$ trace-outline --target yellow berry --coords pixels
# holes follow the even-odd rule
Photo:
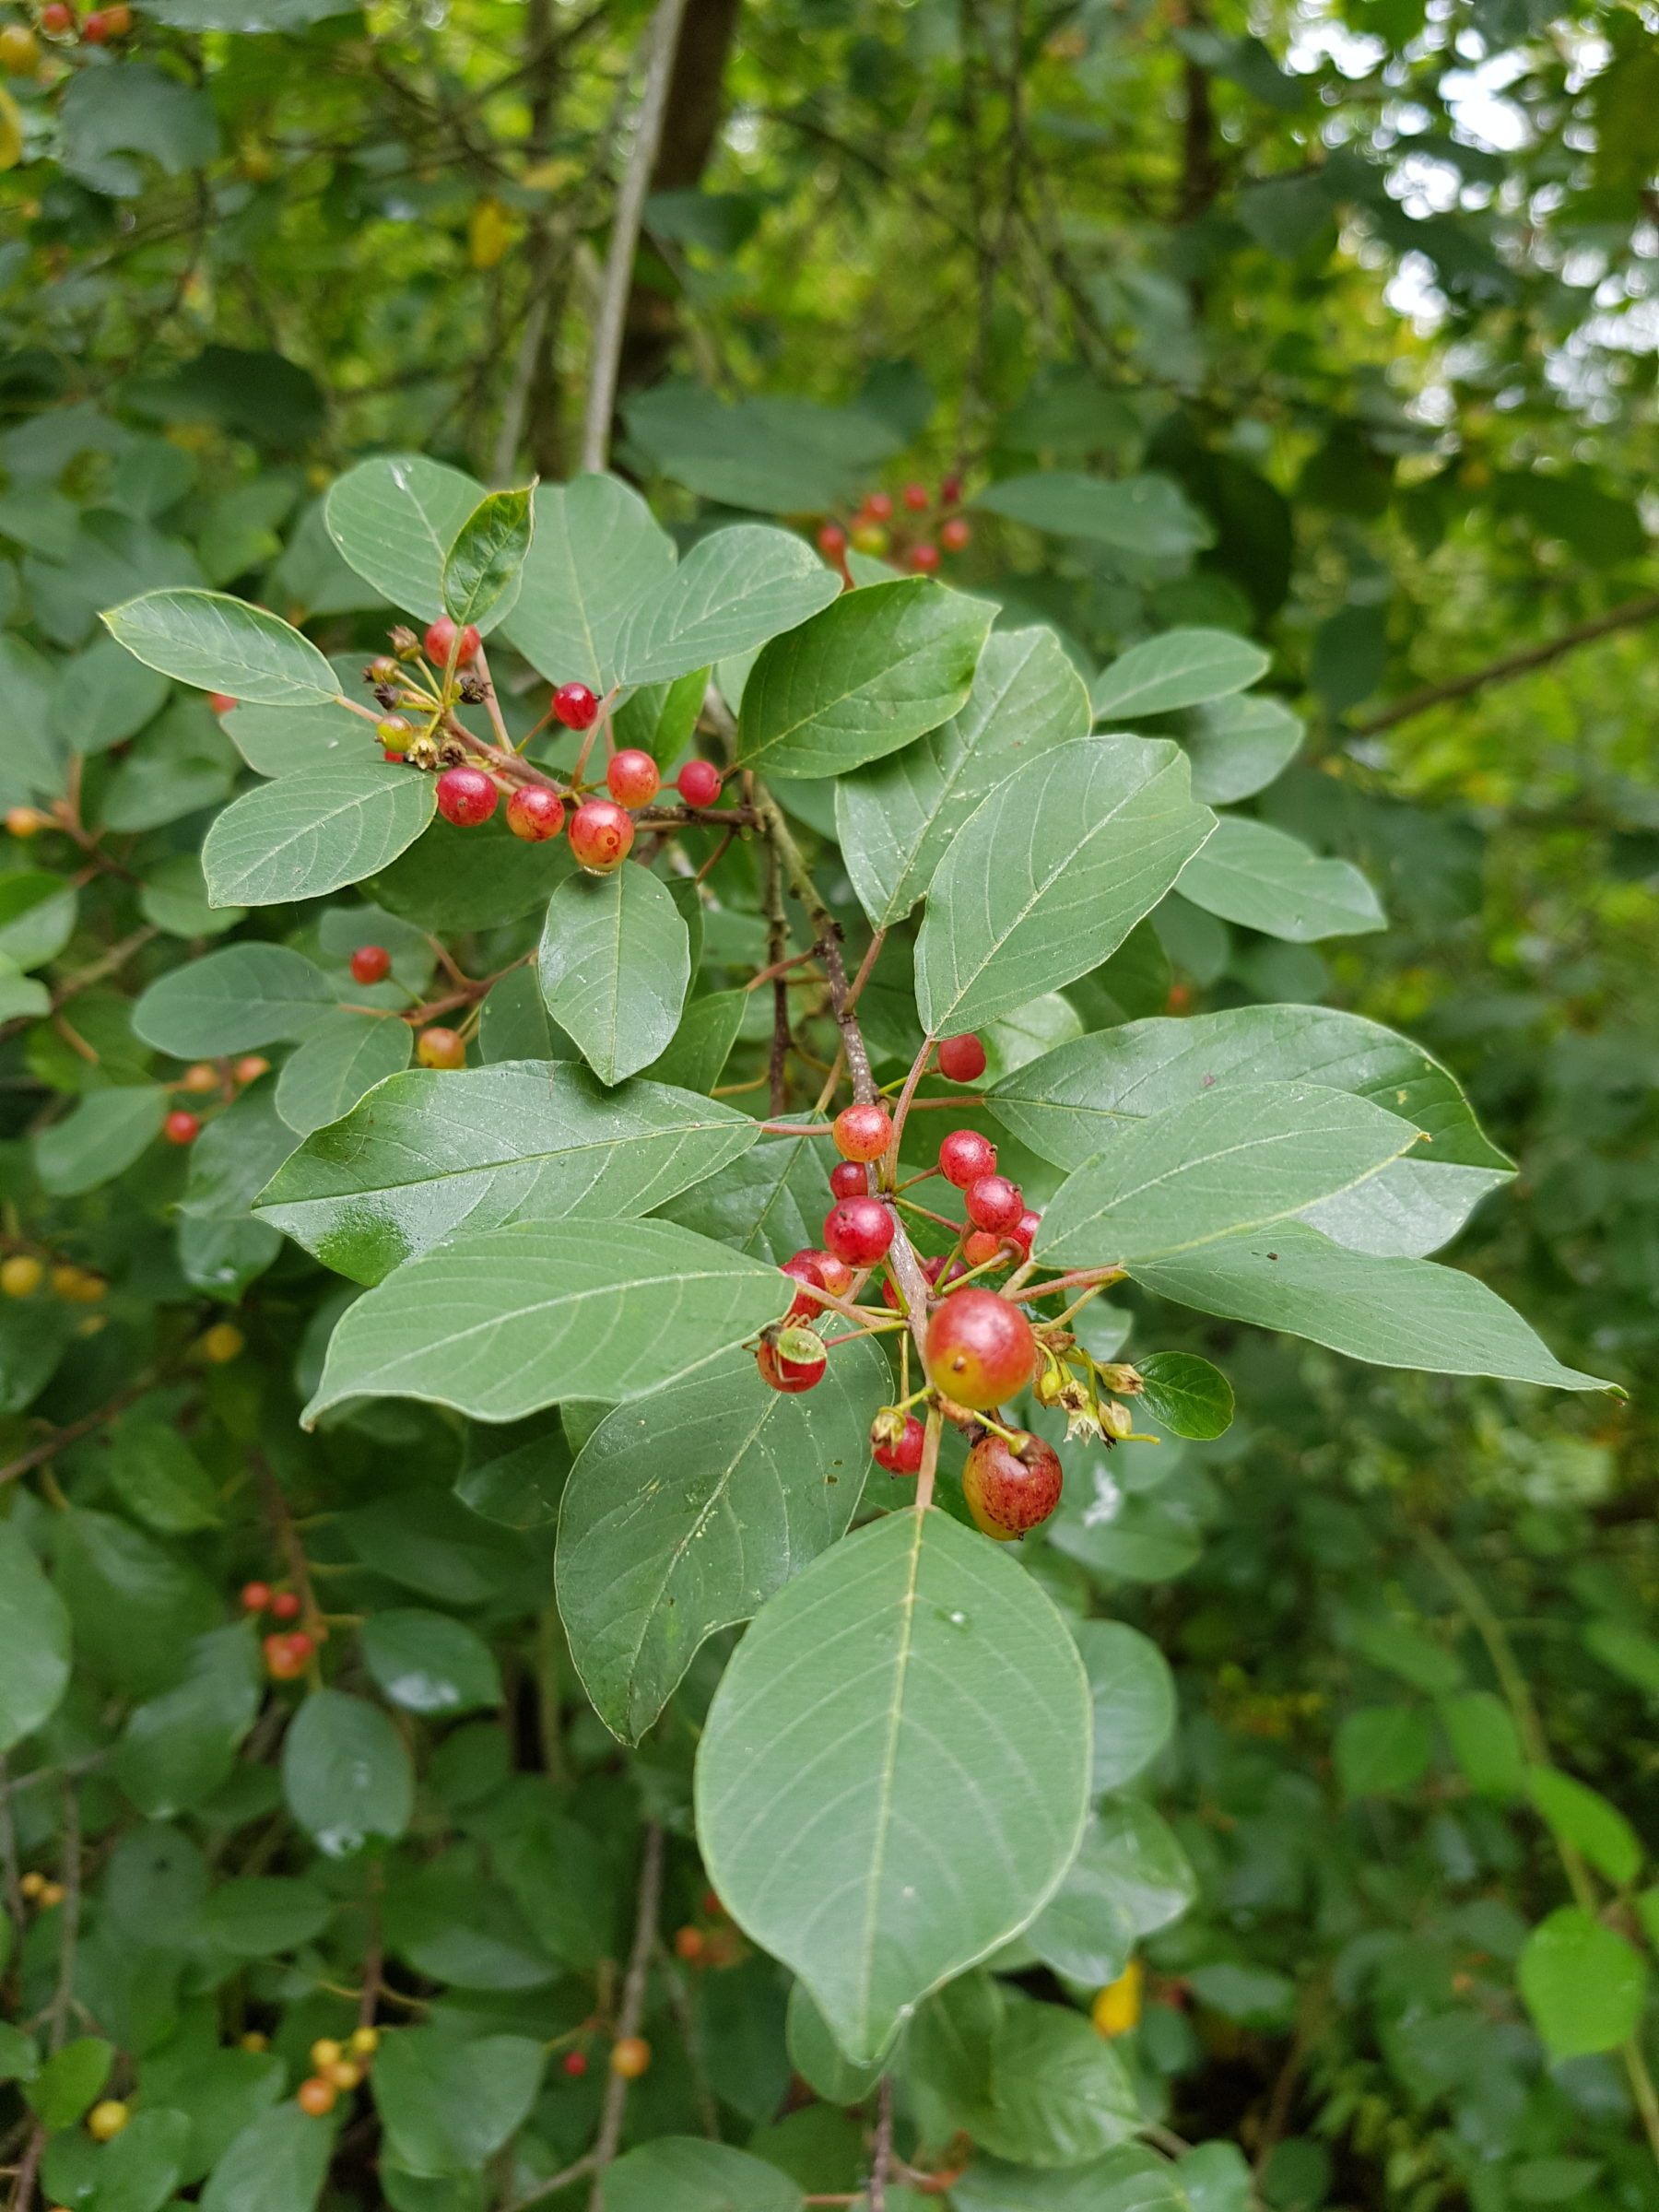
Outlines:
[[[15,839],[29,839],[50,825],[50,818],[29,806],[16,806],[7,810],[5,819],[6,831]]]
[[[10,1298],[23,1298],[32,1295],[44,1278],[44,1269],[41,1261],[33,1256],[16,1254],[0,1263],[0,1292]]]
[[[29,1870],[21,1877],[19,1887],[22,1896],[31,1899],[38,1897],[46,1886],[46,1877],[37,1870]]]
[[[623,2079],[631,2081],[641,2077],[650,2065],[652,2054],[649,2044],[641,2038],[633,2036],[621,2038],[612,2048],[609,2062],[611,2070]]]
[[[259,2053],[268,2048],[268,2038],[262,2031],[251,2030],[244,2033],[239,2040],[241,2049]]]
[[[87,2119],[88,2131],[100,2142],[108,2142],[124,2130],[131,2116],[128,2105],[121,2100],[106,2100],[95,2104]]]
[[[67,1892],[62,1883],[49,1880],[43,1883],[39,1893],[39,1900],[42,1910],[52,1909],[62,1904]]]
[[[350,2038],[350,2050],[359,2056],[369,2056],[377,2050],[380,2039],[379,2030],[371,2026],[362,2026],[354,2030]]]
[[[320,2038],[313,2041],[310,2049],[311,2063],[315,2070],[319,2072],[341,2060],[343,2053],[341,2044],[336,2041],[327,2038]]]
[[[350,2059],[340,2059],[319,2070],[324,2074],[326,2078],[339,2089],[349,2090],[358,2087],[363,2077],[362,2068]]]
[[[237,1359],[244,1348],[245,1339],[241,1332],[232,1324],[226,1322],[214,1324],[206,1332],[200,1341],[200,1347],[205,1358],[216,1365],[228,1363]]]
[[[1091,2008],[1093,2025],[1101,2036],[1111,2039],[1121,2035],[1136,2026],[1141,2017],[1144,1971],[1138,1959],[1130,1961],[1123,1975],[1098,1993]]]

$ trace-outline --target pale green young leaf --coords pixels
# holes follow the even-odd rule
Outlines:
[[[144,992],[133,1010],[132,1028],[145,1042],[182,1060],[241,1053],[281,1040],[303,1036],[335,1001],[324,973],[312,962],[285,946],[245,941],[170,971]]]
[[[375,758],[366,741],[361,754],[286,775],[245,794],[214,818],[201,850],[210,904],[216,907],[279,904],[316,898],[359,881],[390,864],[423,832],[435,813],[435,778]]]
[[[71,1638],[69,1616],[61,1598],[41,1570],[36,1557],[13,1524],[0,1523],[0,1755],[5,1753],[43,1724],[57,1707],[69,1679]]]
[[[1090,694],[1097,721],[1136,720],[1205,703],[1244,690],[1267,671],[1272,655],[1250,641],[1228,630],[1181,627],[1131,647],[1097,677]]]
[[[401,454],[366,459],[335,481],[327,493],[324,514],[328,534],[349,566],[399,608],[429,624],[444,613],[443,573],[446,556],[463,526],[486,495],[484,487],[458,470],[418,455]]]
[[[324,1016],[284,1064],[277,1079],[275,1096],[276,1111],[287,1126],[302,1137],[342,1119],[379,1083],[406,1069],[415,1043],[409,1025],[396,1018],[342,1010]]]
[[[465,2038],[441,2030],[403,2029],[383,2038],[371,2076],[374,2099],[394,2160],[406,2172],[434,2177],[475,2174],[500,2150],[527,2116],[540,2087],[547,2052],[535,2039],[512,2034]]]
[[[1298,751],[1306,731],[1303,722],[1277,698],[1235,696],[1204,707],[1193,716],[1184,741],[1191,763],[1194,796],[1212,806],[1228,806],[1253,795],[1275,781]]]
[[[1039,2169],[1069,2169],[1126,2141],[1142,2124],[1134,2084],[1121,2055],[1081,2014],[1066,2006],[1040,2003],[1010,1994],[992,2042],[989,2099],[975,2119],[975,2137],[996,2155]]]
[[[1534,1806],[1559,1841],[1574,1846],[1598,1873],[1617,1888],[1628,1888],[1634,1881],[1642,1864],[1642,1847],[1634,1829],[1622,1813],[1599,1793],[1559,1769],[1534,1764],[1526,1769],[1525,1788]]]
[[[302,770],[322,767],[353,755],[377,758],[371,725],[337,700],[327,704],[300,708],[242,704],[221,717],[220,726],[251,768],[264,777],[284,777]]]
[[[169,1106],[168,1093],[159,1086],[122,1086],[88,1092],[77,1100],[64,1119],[37,1133],[30,1141],[35,1171],[43,1190],[54,1196],[75,1196],[97,1189],[126,1171],[155,1141]]]
[[[472,625],[486,636],[512,611],[520,593],[524,564],[531,546],[534,523],[533,487],[488,493],[462,524],[445,557],[441,583],[444,610],[459,626]]]
[[[1180,880],[1181,894],[1206,912],[1281,939],[1300,943],[1383,929],[1387,921],[1374,890],[1361,872],[1347,861],[1320,857],[1300,840],[1269,825],[1236,816],[1222,816],[1209,842],[1185,867]]]
[[[806,1983],[796,1981],[791,1988],[786,2015],[787,2051],[794,2069],[820,2098],[833,2104],[850,2105],[861,2102],[876,2086],[882,2070],[879,2065],[855,2066],[841,2051]]]
[[[1490,1691],[1476,1690],[1439,1700],[1436,1712],[1457,1761],[1471,1787],[1483,1794],[1507,1801],[1517,1796],[1523,1787],[1524,1760],[1518,1733],[1507,1705]]]
[[[1195,1354],[1167,1352],[1144,1356],[1136,1364],[1144,1385],[1139,1404],[1175,1436],[1206,1441],[1226,1432],[1233,1418],[1234,1399],[1231,1386],[1223,1371]]]
[[[732,654],[750,651],[807,621],[841,594],[841,579],[798,535],[771,526],[749,524],[723,528],[700,538],[674,571],[629,607],[618,635],[616,680],[630,685],[673,680]]]
[[[0,877],[0,957],[22,972],[44,965],[61,953],[75,930],[79,901],[76,886],[52,871],[22,868]]]
[[[1423,1708],[1412,1705],[1365,1706],[1347,1714],[1338,1728],[1333,1748],[1335,1767],[1345,1796],[1350,1800],[1372,1794],[1396,1794],[1413,1787],[1427,1771],[1432,1756],[1433,1737],[1429,1714]]]
[[[503,635],[555,686],[578,679],[602,697],[618,682],[618,641],[624,618],[635,601],[656,591],[675,568],[676,547],[637,492],[614,476],[588,474],[562,486],[541,484],[533,497],[534,535],[524,567],[519,600],[503,622]]]
[[[1517,1979],[1527,2007],[1553,2058],[1561,2060],[1615,2049],[1635,2033],[1644,2006],[1648,1976],[1646,1962],[1623,1936],[1578,1906],[1562,1906],[1547,1917],[1531,1934],[1518,1961]]]
[[[253,704],[303,708],[324,705],[335,698],[339,689],[333,668],[315,645],[280,618],[228,594],[183,589],[151,592],[107,611],[102,618],[112,636],[137,660],[182,682]]]
[[[542,991],[550,1015],[574,1041],[601,1082],[612,1087],[650,1065],[667,1048],[678,1026],[689,980],[689,944],[687,925],[666,887],[643,866],[627,863],[606,877],[575,875],[560,884],[550,901],[537,959]]]

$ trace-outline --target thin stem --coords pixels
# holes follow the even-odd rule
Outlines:
[[[638,1892],[634,1936],[616,2024],[618,2042],[637,2035],[643,2016],[648,1970],[657,1938],[665,1847],[664,1831],[659,1821],[648,1822]],[[613,2069],[607,2077],[598,2137],[593,2153],[596,2175],[588,2212],[603,2212],[603,2170],[616,2159],[619,2146],[629,2085],[626,2077]]]
[[[943,1416],[940,1406],[935,1403],[929,1406],[925,1425],[923,1458],[918,1476],[917,1509],[926,1511],[932,1504],[942,1438]]]
[[[561,1628],[556,1606],[550,1602],[536,1616],[535,1663],[538,1734],[544,1772],[556,1783],[567,1780],[561,1734],[559,1656]]]
[[[161,1380],[160,1374],[151,1371],[144,1375],[94,1412],[53,1431],[44,1441],[0,1467],[0,1484],[13,1480],[51,1460],[56,1453],[111,1421]]]
[[[48,2014],[50,2051],[56,2053],[66,2041],[73,1995],[74,1975],[81,1905],[81,1830],[78,1792],[75,1780],[65,1777],[64,1792],[64,1837],[60,1877],[65,1892],[57,1983]]]
[[[1502,656],[1478,670],[1443,682],[1421,687],[1403,700],[1350,727],[1353,735],[1367,735],[1381,732],[1441,704],[1493,684],[1504,683],[1548,664],[1583,645],[1620,629],[1643,625],[1659,617],[1659,594],[1649,594],[1624,603],[1603,615],[1576,625],[1551,641]]]
[[[891,2077],[884,2074],[879,2086],[877,2113],[868,2197],[869,2212],[886,2212],[888,2179],[892,2159],[893,2102]]]

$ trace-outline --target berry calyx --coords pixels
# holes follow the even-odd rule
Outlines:
[[[376,733],[388,760],[401,759],[406,751],[415,733],[412,725],[403,716],[388,715],[376,723]]]
[[[661,785],[660,772],[653,757],[642,749],[630,747],[619,750],[607,764],[606,780],[612,795],[622,806],[631,807],[645,806],[656,796]]]
[[[585,2075],[589,2067],[589,2059],[583,2052],[574,2050],[566,2053],[561,2062],[562,2071],[571,2078],[579,2078]]]
[[[930,494],[925,485],[913,481],[903,486],[902,498],[904,506],[910,511],[919,512],[926,511],[930,503]]]
[[[199,1347],[204,1357],[212,1364],[228,1364],[235,1360],[245,1347],[245,1337],[236,1324],[221,1321],[206,1331],[199,1341]]]
[[[331,2112],[337,2100],[338,2091],[334,2082],[321,2076],[314,2076],[303,2080],[296,2093],[296,2100],[303,2112],[313,2117],[324,2117]]]
[[[44,1269],[41,1261],[31,1255],[16,1254],[0,1263],[0,1293],[11,1298],[23,1298],[32,1295],[39,1288],[44,1277]]]
[[[963,1477],[964,1497],[975,1524],[982,1532],[999,1541],[1013,1541],[1047,1519],[1058,1504],[1063,1486],[1063,1471],[1057,1453],[1045,1441],[1022,1431],[1018,1448],[1011,1447],[1001,1436],[987,1435],[971,1448],[965,1463]]]
[[[207,1063],[196,1063],[187,1067],[177,1087],[191,1094],[206,1094],[218,1088],[219,1078],[216,1070]]]
[[[964,1083],[975,1080],[984,1073],[988,1062],[983,1043],[976,1034],[970,1032],[940,1040],[936,1051],[936,1063],[940,1074],[952,1081]]]
[[[589,687],[580,682],[571,681],[559,687],[553,694],[551,704],[553,714],[564,726],[575,731],[584,731],[592,726],[597,715],[599,701]]]
[[[931,1315],[924,1341],[924,1356],[930,1381],[953,1402],[974,1410],[987,1410],[1017,1394],[1029,1381],[1035,1359],[1036,1342],[1029,1322],[1017,1305],[990,1290],[971,1286],[950,1293]]]
[[[829,559],[839,561],[844,554],[848,543],[846,531],[835,523],[825,523],[817,532],[817,543],[819,550]]]
[[[652,2055],[650,2047],[643,2038],[633,2036],[619,2039],[611,2051],[609,2064],[611,2071],[625,2080],[639,2079],[650,2066]]]
[[[363,672],[366,682],[375,685],[395,684],[400,678],[400,663],[391,655],[382,654],[371,658]]]
[[[614,872],[625,861],[635,835],[632,816],[612,800],[594,798],[582,802],[571,818],[569,830],[571,850],[580,865],[590,873],[604,875]]]
[[[919,1473],[923,1460],[925,1432],[924,1425],[915,1416],[905,1416],[897,1440],[886,1435],[877,1438],[874,1427],[872,1432],[872,1453],[877,1465],[895,1476],[914,1476]],[[877,1415],[877,1427],[881,1425],[884,1417]],[[888,1423],[894,1417],[888,1415]]]
[[[301,1601],[298,1594],[292,1591],[280,1591],[274,1594],[270,1602],[270,1608],[275,1618],[285,1621],[297,1618],[302,1609]]]
[[[765,1332],[756,1351],[757,1362],[761,1377],[772,1389],[789,1394],[797,1394],[816,1387],[827,1371],[827,1349],[811,1330],[796,1325],[774,1326]]]
[[[930,574],[936,571],[940,562],[939,548],[929,541],[922,541],[912,547],[907,556],[907,565],[914,573]]]
[[[850,1159],[839,1162],[830,1174],[830,1185],[833,1195],[838,1198],[868,1195],[868,1176],[866,1167],[861,1162]]]
[[[842,1110],[832,1124],[832,1136],[837,1148],[847,1160],[861,1163],[872,1162],[887,1150],[893,1137],[893,1124],[885,1109],[875,1103],[854,1103]]]
[[[947,519],[942,525],[939,533],[941,543],[946,550],[953,553],[964,550],[971,539],[971,527],[965,519],[959,516]]]
[[[94,2105],[87,2118],[87,2131],[99,2142],[110,2142],[125,2128],[131,2117],[130,2108],[125,2102],[115,2100],[103,2100]]]
[[[373,985],[384,980],[391,971],[392,956],[386,947],[377,945],[368,945],[358,947],[351,955],[348,965],[352,979],[359,984]]]
[[[481,641],[478,630],[471,624],[459,632],[459,642],[457,647],[457,627],[446,615],[438,618],[425,632],[424,650],[429,661],[440,667],[447,667],[450,664],[453,650],[456,665],[464,665],[472,662],[479,653]]]
[[[288,1632],[275,1632],[262,1639],[262,1646],[267,1673],[273,1680],[283,1681],[298,1679],[304,1675],[314,1648],[313,1640],[302,1630]]]
[[[688,762],[678,771],[677,787],[686,806],[699,808],[712,806],[719,797],[722,781],[720,773],[712,762],[696,758]]]
[[[223,715],[236,709],[240,702],[234,696],[216,691],[209,694],[208,703],[215,715]]]
[[[950,1183],[964,1191],[976,1180],[994,1173],[996,1165],[996,1148],[979,1133],[969,1130],[957,1130],[948,1134],[941,1143],[938,1159],[938,1170]]]
[[[459,827],[477,827],[493,816],[500,794],[492,779],[478,769],[460,765],[439,775],[436,787],[437,807],[445,819]]]
[[[533,842],[546,841],[559,835],[563,829],[565,817],[562,796],[546,785],[531,785],[517,788],[509,798],[506,810],[506,821],[511,831],[522,840]]]
[[[434,1069],[453,1070],[463,1068],[465,1063],[465,1045],[459,1034],[452,1029],[435,1025],[422,1032],[417,1043],[417,1056],[421,1065]]]
[[[988,1174],[977,1178],[966,1187],[964,1194],[965,1211],[975,1228],[999,1236],[1013,1230],[1024,1212],[1023,1196],[1018,1187],[1006,1178],[996,1174]]]
[[[269,1584],[260,1581],[253,1581],[244,1585],[240,1594],[241,1605],[247,1613],[257,1615],[271,1606],[273,1594]]]
[[[863,512],[877,523],[886,523],[891,519],[894,510],[894,501],[888,492],[877,490],[867,494],[863,503]]]
[[[823,1231],[824,1248],[852,1268],[872,1267],[885,1256],[891,1243],[894,1231],[893,1217],[880,1201],[871,1195],[840,1200],[826,1217]]]
[[[238,1059],[232,1070],[234,1079],[240,1087],[250,1085],[269,1072],[270,1063],[261,1055],[250,1054]]]
[[[181,1147],[192,1144],[199,1134],[201,1125],[198,1117],[186,1110],[179,1109],[168,1113],[162,1124],[162,1135],[167,1142]]]

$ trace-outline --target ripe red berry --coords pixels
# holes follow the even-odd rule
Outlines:
[[[453,824],[463,827],[479,826],[493,815],[499,799],[498,788],[491,778],[477,768],[459,766],[445,771],[437,780],[436,799],[439,812]]]
[[[889,1473],[899,1476],[914,1476],[920,1472],[924,1452],[925,1431],[923,1424],[915,1416],[906,1416],[902,1436],[896,1441],[873,1441],[873,1455],[877,1464]]]
[[[465,665],[475,659],[480,649],[480,636],[476,627],[469,625],[460,632],[459,644],[456,649],[456,624],[446,616],[438,618],[425,632],[424,648],[428,660],[440,668],[449,665],[452,649],[455,649],[456,665]]]
[[[524,841],[535,842],[546,841],[559,835],[564,825],[564,804],[559,794],[546,785],[531,785],[517,788],[509,798],[506,810],[506,821],[511,831]]]
[[[599,703],[597,698],[584,683],[573,681],[562,685],[554,692],[551,704],[554,716],[567,728],[582,732],[592,726],[597,715]]]
[[[963,1239],[963,1252],[966,1261],[971,1267],[978,1267],[996,1258],[1004,1250],[1006,1240],[1003,1236],[983,1230],[974,1230]]]
[[[868,1268],[883,1259],[891,1243],[894,1227],[892,1216],[877,1198],[867,1196],[841,1199],[825,1218],[823,1233],[825,1248],[852,1268]]]
[[[592,874],[609,874],[623,864],[633,841],[635,831],[631,816],[613,801],[594,798],[582,801],[571,818],[569,830],[571,850],[581,865]]]
[[[186,1110],[179,1109],[168,1113],[162,1124],[162,1134],[168,1143],[182,1147],[193,1144],[199,1133],[201,1125],[197,1116]]]
[[[312,1638],[301,1630],[288,1633],[276,1632],[264,1638],[262,1645],[268,1675],[275,1680],[292,1680],[303,1676],[314,1648]]]
[[[970,1287],[951,1292],[932,1314],[924,1345],[929,1378],[952,1402],[975,1410],[986,1410],[1015,1395],[1029,1381],[1035,1358],[1035,1339],[1029,1322],[1016,1304],[982,1287]]]
[[[849,1160],[864,1163],[876,1159],[889,1147],[893,1133],[892,1121],[884,1108],[875,1103],[854,1103],[841,1111],[831,1128],[836,1148]]]
[[[832,1194],[837,1199],[853,1196],[863,1196],[868,1194],[868,1173],[865,1163],[850,1160],[842,1160],[830,1171],[830,1183]]]
[[[587,2055],[582,2051],[573,2050],[565,2054],[561,2062],[562,2071],[571,2078],[580,2078],[588,2071],[589,2062]]]
[[[388,948],[378,945],[368,945],[358,947],[350,956],[349,970],[354,982],[366,985],[372,985],[383,981],[391,970],[392,959]]]
[[[639,748],[624,748],[617,753],[607,765],[606,781],[613,797],[622,806],[631,807],[648,805],[657,794],[661,782],[660,771],[651,755]]]
[[[292,1591],[279,1591],[273,1595],[270,1601],[270,1609],[274,1617],[282,1620],[291,1620],[298,1618],[301,1610],[301,1601],[298,1594]]]
[[[836,523],[825,523],[817,533],[817,543],[819,550],[826,558],[839,562],[844,555],[848,542],[846,532]]]
[[[825,1288],[822,1274],[814,1253],[809,1250],[802,1250],[782,1264],[781,1271],[794,1281],[806,1287],[796,1294],[783,1317],[785,1324],[811,1319],[825,1310],[822,1300],[810,1295],[810,1290]]]
[[[40,19],[42,29],[53,35],[60,35],[73,29],[76,21],[74,7],[65,0],[48,0],[41,9]]]
[[[820,1248],[807,1248],[800,1256],[809,1259],[816,1265],[824,1288],[834,1297],[846,1297],[853,1286],[853,1271],[845,1262],[830,1252]]]
[[[978,1178],[995,1172],[996,1150],[985,1137],[971,1130],[958,1130],[948,1134],[941,1143],[938,1161],[939,1171],[956,1188],[964,1189]]]
[[[962,488],[960,476],[953,472],[945,477],[941,481],[939,497],[942,505],[953,505],[959,500]]]
[[[907,509],[918,512],[925,511],[930,503],[930,495],[926,486],[913,481],[904,486],[902,493],[903,503]]]
[[[942,524],[939,535],[944,548],[951,553],[961,552],[971,540],[971,529],[967,521],[959,516],[949,518]]]
[[[682,798],[688,806],[700,808],[713,805],[719,796],[722,780],[719,771],[708,760],[694,759],[686,763],[677,773],[677,785]]]
[[[970,1032],[940,1040],[936,1051],[936,1061],[939,1072],[949,1080],[965,1083],[975,1080],[984,1073],[988,1059],[983,1045],[977,1034]]]
[[[1012,1230],[1007,1233],[1010,1240],[1018,1244],[1023,1256],[1030,1257],[1035,1235],[1041,1224],[1041,1215],[1037,1211],[1029,1209],[1023,1213]]]
[[[257,1614],[266,1609],[271,1604],[272,1593],[269,1584],[259,1581],[253,1581],[244,1585],[240,1594],[240,1601],[243,1609],[251,1614]]]
[[[939,567],[940,557],[938,547],[926,540],[912,546],[907,556],[907,564],[913,572],[929,575]]]
[[[808,1329],[791,1325],[777,1333],[766,1332],[757,1349],[757,1361],[761,1376],[772,1389],[789,1394],[797,1394],[816,1387],[827,1371],[827,1352],[820,1340]]]
[[[694,1964],[702,1959],[707,1946],[703,1932],[692,1925],[684,1925],[676,1931],[673,1946],[676,1955],[684,1961]]]
[[[970,1220],[976,1228],[999,1236],[1013,1230],[1024,1211],[1024,1201],[1019,1188],[1006,1177],[991,1174],[976,1178],[964,1191],[965,1209]]]
[[[987,1435],[969,1452],[963,1477],[964,1496],[976,1526],[997,1541],[1012,1541],[1044,1521],[1054,1512],[1063,1489],[1063,1471],[1057,1453],[1045,1441],[1021,1431],[1021,1441],[1017,1451],[998,1436]]]
[[[432,1069],[453,1070],[464,1067],[465,1063],[465,1044],[457,1032],[446,1027],[435,1026],[422,1032],[417,1042],[417,1056],[421,1065]]]
[[[222,715],[236,709],[240,702],[234,696],[217,691],[209,693],[209,704],[212,711],[218,715]]]
[[[877,490],[867,494],[863,504],[863,512],[876,522],[884,524],[890,520],[894,511],[894,502],[890,495],[884,491]]]
[[[99,45],[105,43],[111,35],[109,26],[103,14],[99,11],[92,11],[82,20],[81,36],[85,42]]]

